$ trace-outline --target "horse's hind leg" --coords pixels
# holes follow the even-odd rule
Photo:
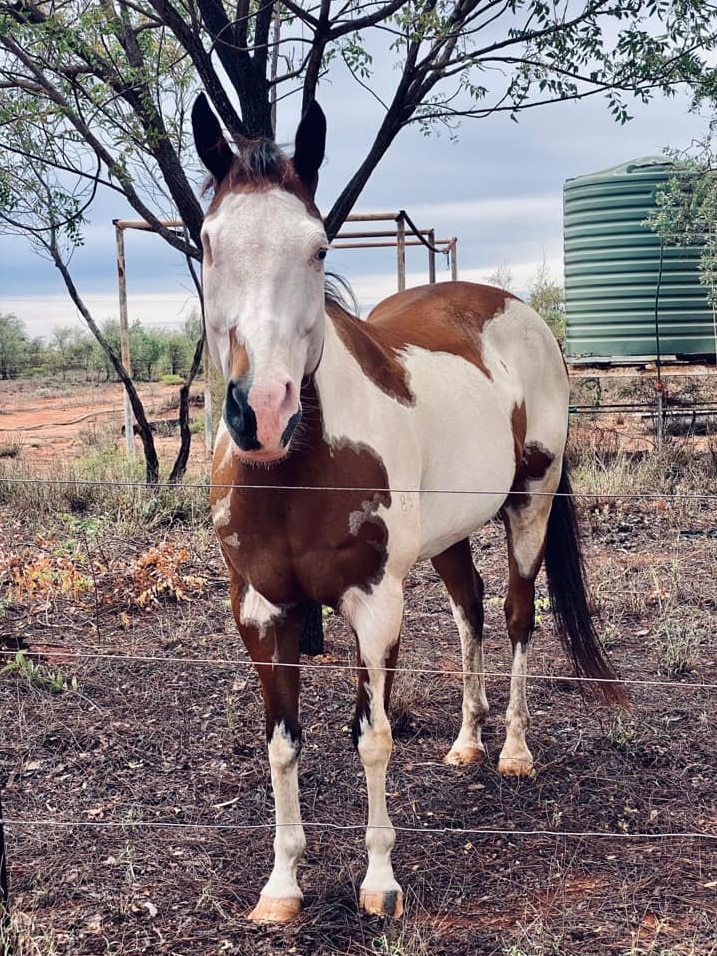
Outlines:
[[[458,736],[444,759],[447,764],[467,764],[480,762],[485,756],[485,748],[482,739],[482,729],[486,721],[489,710],[485,689],[482,639],[483,627],[483,583],[473,563],[469,540],[464,539],[432,559],[432,563],[445,584],[450,598],[453,615],[460,635],[462,652],[463,682],[462,722]]]
[[[535,625],[535,581],[543,559],[548,520],[552,501],[550,495],[541,494],[529,497],[515,496],[504,505],[502,513],[508,539],[509,583],[504,607],[508,633],[511,641],[513,654],[509,702],[506,714],[506,739],[499,758],[498,771],[503,775],[527,776],[533,773],[533,757],[526,743],[526,735],[530,722],[526,691],[528,647]]]

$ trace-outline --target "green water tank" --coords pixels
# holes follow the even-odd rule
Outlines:
[[[661,256],[661,241],[643,222],[656,205],[656,193],[679,169],[679,165],[663,156],[637,159],[607,170],[567,180],[564,189],[564,234],[566,314],[566,353],[569,358],[608,357],[701,356],[715,354],[714,320],[704,286],[699,283],[699,250],[664,246]]]

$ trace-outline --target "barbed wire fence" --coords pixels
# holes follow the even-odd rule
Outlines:
[[[227,831],[249,832],[275,829],[275,823],[252,823],[204,821],[189,822],[143,819],[111,820],[65,820],[47,817],[4,816],[0,802],[0,914],[4,927],[9,919],[8,891],[4,837],[5,828],[44,832],[48,829],[108,830]],[[494,836],[517,838],[535,837],[556,840],[607,839],[635,843],[642,841],[697,841],[712,845],[717,843],[717,833],[706,830],[661,832],[499,828],[423,826],[415,827],[396,825],[395,830],[407,834],[434,836],[448,835],[479,839]],[[246,658],[179,656],[171,657],[152,654],[109,654],[90,647],[55,651],[49,647],[42,653],[50,661],[55,653],[78,662],[103,661],[111,663],[214,668],[253,671],[253,664]],[[598,491],[574,491],[569,496],[586,502],[612,500],[628,502],[661,501],[668,507],[672,504],[693,502],[710,505],[717,505],[717,492],[608,492]],[[111,481],[96,479],[0,476],[0,488],[14,485],[91,486],[135,491],[150,497],[167,490],[166,486],[150,489],[144,482],[131,480]],[[669,687],[673,691],[688,694],[700,692],[715,693],[717,683],[705,680],[697,681],[623,678],[623,685],[645,688]],[[393,495],[496,495],[495,491],[460,488],[420,490],[407,488],[390,490]],[[421,677],[459,677],[464,673],[458,669],[399,666],[392,669],[396,674]],[[306,829],[363,833],[365,825],[322,820],[303,821]],[[358,664],[323,661],[319,663],[304,661],[296,666],[306,670],[358,672]],[[292,491],[325,493],[340,492],[385,493],[386,488],[297,486]],[[529,679],[536,682],[590,683],[589,679],[570,675],[530,672]],[[208,493],[211,487],[229,489],[234,486],[198,481],[184,481],[176,488]],[[483,677],[510,680],[508,670],[484,670]],[[241,487],[264,491],[276,489],[286,491],[287,487],[262,483]],[[0,650],[0,672],[3,659],[12,659],[16,652],[10,649]],[[516,494],[536,494],[527,491]]]

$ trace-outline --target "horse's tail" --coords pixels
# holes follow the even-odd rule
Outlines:
[[[563,648],[570,659],[577,675],[595,681],[605,700],[627,705],[628,699],[624,686],[607,658],[594,626],[587,596],[585,570],[581,551],[578,526],[567,465],[564,459],[560,482],[552,504],[548,525],[545,554],[545,567],[552,610]]]

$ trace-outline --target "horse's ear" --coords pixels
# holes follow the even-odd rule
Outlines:
[[[318,183],[318,172],[324,158],[326,135],[326,121],[324,113],[316,101],[312,100],[304,114],[297,130],[295,141],[295,150],[292,162],[298,176],[314,196]]]
[[[195,145],[200,159],[215,179],[216,183],[220,183],[227,174],[232,164],[234,156],[223,134],[217,118],[212,110],[204,93],[200,93],[195,102],[192,111],[192,122]]]

